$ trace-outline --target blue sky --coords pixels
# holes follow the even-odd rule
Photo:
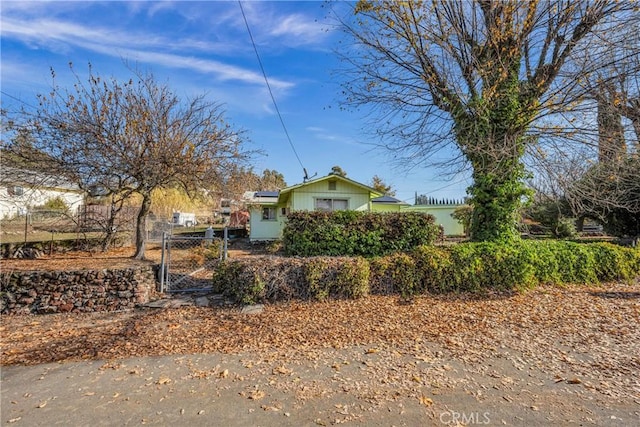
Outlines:
[[[302,169],[287,139],[270,97],[237,2],[208,1],[204,2],[179,1],[167,2],[138,1],[76,2],[15,2],[3,0],[0,4],[1,24],[1,74],[2,106],[12,111],[19,103],[36,105],[36,94],[46,92],[51,81],[49,67],[55,68],[57,83],[69,87],[73,79],[67,64],[72,62],[77,73],[85,76],[89,62],[100,76],[130,77],[123,59],[153,73],[158,81],[166,83],[183,99],[206,93],[210,100],[222,103],[228,120],[234,125],[244,129],[252,147],[264,151],[265,155],[257,157],[252,163],[257,173],[266,168],[282,172],[289,186],[301,182],[303,177]],[[374,149],[365,128],[364,111],[352,112],[340,108],[340,83],[337,71],[343,66],[334,52],[342,35],[326,20],[327,6],[321,1],[288,1],[266,2],[247,1],[242,4],[278,106],[298,156],[310,175],[325,176],[335,164],[341,166],[352,179],[368,184],[376,174],[397,191],[395,196],[412,204],[415,192],[441,198],[463,198],[470,181],[459,175],[453,177],[433,168],[405,169],[391,163],[385,151]]]

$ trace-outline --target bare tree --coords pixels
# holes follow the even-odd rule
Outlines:
[[[154,189],[178,185],[188,191],[194,192],[209,179],[224,173],[227,166],[243,160],[249,153],[243,150],[240,134],[226,123],[220,105],[207,101],[203,95],[184,102],[166,85],[159,84],[151,74],[133,70],[133,77],[127,81],[119,81],[114,78],[103,79],[89,67],[89,77],[85,82],[74,72],[76,82],[71,90],[55,85],[55,74],[52,70],[53,84],[49,94],[39,96],[39,108],[28,121],[35,134],[32,150],[17,150],[20,154],[28,156],[34,153],[47,156],[47,162],[42,167],[71,178],[84,189],[99,188],[103,196],[116,195],[120,199],[125,199],[134,194],[140,195],[142,200],[136,223],[136,250],[134,258],[144,259],[146,219],[151,207],[151,194]]]
[[[373,120],[384,147],[407,164],[444,164],[436,159],[444,157],[452,161],[450,148],[454,146],[472,170],[473,184],[469,189],[474,208],[471,232],[473,240],[510,240],[518,237],[516,225],[522,200],[528,193],[523,181],[527,175],[523,160],[526,151],[539,142],[529,131],[534,123],[567,106],[563,93],[568,85],[602,67],[600,62],[579,69],[569,59],[583,50],[596,35],[615,44],[620,33],[617,29],[631,24],[638,16],[632,4],[625,2],[577,0],[515,1],[475,0],[466,2],[443,0],[420,1],[359,1],[355,7],[353,19],[341,19],[342,27],[356,44],[343,55],[349,66],[346,71],[354,77],[345,86],[346,104],[352,106],[374,106]]]
[[[556,200],[563,198],[568,201],[576,215],[594,218],[602,222],[606,230],[618,235],[640,235],[640,166],[638,162],[640,135],[640,36],[635,28],[617,28],[624,40],[612,45],[609,38],[593,40],[582,56],[573,58],[576,67],[582,69],[593,63],[603,63],[601,68],[575,82],[564,98],[572,100],[565,113],[572,121],[582,121],[582,129],[572,137],[584,144],[584,150],[567,155],[565,146],[548,146],[539,152],[536,161],[537,170],[543,172],[545,192]]]
[[[640,158],[633,156],[614,163],[601,163],[592,167],[570,186],[567,192],[568,199],[575,211],[589,217],[597,219],[605,224],[606,230],[615,235],[640,236],[640,172]]]

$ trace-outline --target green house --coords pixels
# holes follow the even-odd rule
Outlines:
[[[250,214],[250,241],[273,240],[281,238],[288,213],[292,211],[325,211],[348,210],[384,212],[398,211],[407,204],[394,198],[384,195],[373,188],[350,179],[339,175],[329,175],[311,180],[285,188],[277,192],[262,191],[245,193],[244,200],[248,206]]]
[[[464,228],[462,224],[452,217],[452,212],[458,207],[463,205],[459,203],[460,204],[441,204],[415,205],[409,206],[401,211],[423,212],[435,216],[435,223],[441,225],[444,229],[445,235],[450,236],[460,236],[464,235]]]
[[[392,212],[409,211],[417,207],[421,211],[431,212],[423,206],[412,206],[393,197],[384,195],[375,189],[366,185],[342,176],[330,174],[326,176],[311,180],[276,191],[266,191],[246,192],[243,200],[247,204],[250,215],[249,227],[249,236],[251,241],[264,241],[281,239],[288,213],[294,211],[327,211],[348,210],[378,212]],[[444,225],[446,234],[459,234],[453,225],[448,222]],[[450,214],[456,206],[447,206],[446,210]],[[439,216],[445,217],[446,213],[438,211]]]

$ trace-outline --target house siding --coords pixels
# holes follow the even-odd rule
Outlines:
[[[464,235],[464,230],[462,224],[461,224],[451,216],[454,210],[461,205],[444,205],[440,206],[436,205],[415,205],[406,207],[402,211],[407,212],[407,211],[428,213],[435,217],[435,223],[444,227],[445,235]]]
[[[72,213],[83,203],[83,196],[81,192],[77,191],[70,191],[62,189],[46,188],[40,188],[36,189],[32,188],[27,185],[22,185],[24,193],[19,196],[10,194],[8,190],[9,186],[0,186],[0,217],[5,218],[11,218],[19,214],[22,214],[28,209],[45,204],[47,201],[58,197],[62,199],[69,208]]]
[[[372,203],[372,212],[400,212],[402,205],[398,204],[392,204],[376,203]]]
[[[343,181],[336,180],[336,190],[329,190],[329,180],[324,180],[301,188],[293,190],[290,199],[290,206],[291,210],[300,211],[300,210],[315,211],[315,200],[319,198],[348,199],[348,210],[368,211],[370,196],[369,192]]]
[[[250,208],[250,240],[253,241],[269,240],[280,239],[282,236],[282,232],[286,218],[281,213],[281,207],[274,205],[266,205],[264,206],[254,206]],[[276,207],[276,220],[262,220],[262,207]]]

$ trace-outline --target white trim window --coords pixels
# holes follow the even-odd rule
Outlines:
[[[315,201],[315,211],[322,211],[329,212],[343,210],[348,210],[348,199],[321,198],[317,198]]]
[[[273,207],[263,207],[262,210],[262,220],[265,221],[275,221],[277,218],[277,208]]]

